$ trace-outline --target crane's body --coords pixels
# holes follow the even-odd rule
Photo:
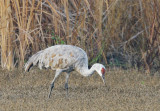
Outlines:
[[[102,78],[104,83],[105,83],[104,76],[105,71],[105,67],[101,64],[97,63],[92,66],[91,69],[88,69],[88,58],[86,52],[82,49],[78,47],[70,45],[57,45],[50,47],[40,51],[33,55],[28,61],[25,65],[25,71],[29,71],[31,67],[37,64],[41,70],[43,67],[47,68],[51,67],[52,70],[56,70],[56,73],[54,78],[51,84],[51,86],[49,96],[50,97],[51,92],[54,86],[54,83],[56,79],[62,72],[66,72],[67,73],[66,78],[66,82],[65,87],[67,90],[67,94],[68,92],[68,80],[70,72],[75,70],[84,76],[90,76],[95,70]]]

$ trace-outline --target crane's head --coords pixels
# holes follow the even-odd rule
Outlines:
[[[106,69],[104,65],[97,63],[93,65],[94,68],[101,77],[105,85],[105,73]]]

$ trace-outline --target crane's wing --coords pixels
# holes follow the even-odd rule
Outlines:
[[[50,67],[54,70],[59,68],[60,69],[64,69],[70,67],[74,67],[75,65],[81,67],[83,65],[87,65],[86,68],[88,65],[88,59],[86,54],[85,51],[80,48],[74,46],[68,45],[57,45],[55,46],[54,46],[47,48],[44,50],[38,52],[31,57],[25,65],[25,71],[29,71],[29,70],[32,66],[37,64],[38,63],[39,68],[42,69],[42,67],[46,67],[46,68]]]
[[[45,50],[44,51],[42,55],[41,56],[41,60],[40,58],[39,64],[41,64],[45,66],[46,68],[51,67],[52,69],[56,69],[58,68],[63,69],[71,66],[74,67],[74,65],[81,57],[82,59],[82,54],[80,50],[79,50],[75,47],[68,46],[58,45],[59,46],[54,46],[49,48]]]
[[[25,65],[25,67],[24,65],[25,71],[29,71],[32,66],[36,65],[41,58],[41,54],[42,54],[44,50],[42,50],[38,52],[31,57],[29,59]]]

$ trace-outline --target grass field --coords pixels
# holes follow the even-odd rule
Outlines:
[[[50,70],[44,70],[32,69],[28,74],[22,71],[16,70],[10,72],[5,70],[0,69],[0,111],[60,111],[118,111],[158,111],[160,108],[160,78],[158,73],[154,76],[150,76],[139,72],[135,70],[124,70],[116,69],[107,71],[106,76],[106,81],[107,85],[105,87],[100,77],[96,73],[90,77],[84,77],[80,75],[75,72],[72,73],[69,80],[69,95],[70,96],[66,97],[66,92],[64,88],[65,74],[62,74],[57,80],[55,84],[55,88],[53,91],[50,99],[48,99],[48,94],[50,82],[51,82],[54,76],[54,71]]]

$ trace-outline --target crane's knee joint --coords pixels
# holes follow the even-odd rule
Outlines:
[[[65,89],[68,89],[68,83],[65,83]]]
[[[52,83],[51,86],[51,91],[54,87],[54,83]]]

